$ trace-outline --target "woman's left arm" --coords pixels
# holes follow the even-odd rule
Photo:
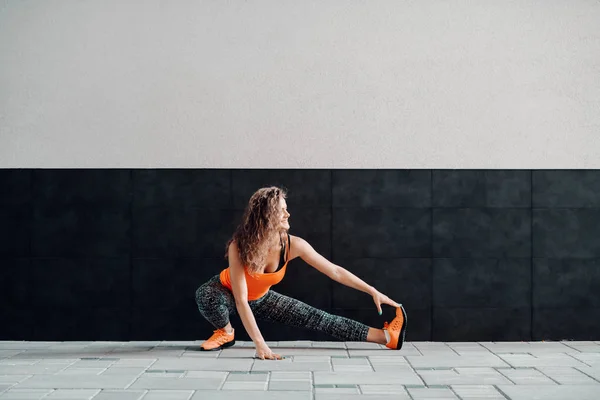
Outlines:
[[[317,252],[310,244],[300,237],[294,236],[293,243],[296,254],[302,258],[307,263],[330,278],[344,285],[366,293],[372,296],[378,310],[381,315],[381,304],[387,304],[398,308],[400,305],[365,282],[347,270],[331,262]]]

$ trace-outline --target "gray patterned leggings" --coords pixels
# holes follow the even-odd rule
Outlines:
[[[291,326],[319,331],[345,341],[366,341],[369,327],[363,324],[345,317],[330,314],[297,300],[270,290],[264,296],[256,300],[247,301],[256,319],[281,323]],[[220,329],[228,324],[230,314],[236,313],[235,299],[231,291],[222,285],[218,274],[197,289],[195,297],[200,312],[215,328]]]

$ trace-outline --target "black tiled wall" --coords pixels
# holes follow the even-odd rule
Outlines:
[[[0,339],[25,340],[185,340],[206,338],[214,330],[196,311],[194,289],[226,266],[224,247],[253,191],[264,185],[283,185],[289,189],[292,233],[308,240],[321,255],[348,269],[407,307],[409,315],[408,340],[464,341],[483,340],[596,339],[600,336],[600,181],[600,170],[341,170],[37,170],[0,169]],[[393,315],[389,307],[380,318],[369,296],[333,282],[298,259],[291,263],[286,277],[276,290],[323,309],[379,327]],[[323,335],[260,322],[266,340],[332,339]],[[238,317],[232,317],[240,339],[247,339]]]

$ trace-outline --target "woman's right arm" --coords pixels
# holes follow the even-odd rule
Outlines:
[[[250,337],[253,341],[256,347],[257,356],[262,359],[281,359],[281,356],[273,353],[266,344],[258,327],[252,311],[248,303],[248,298],[247,287],[243,265],[239,256],[239,251],[235,241],[230,244],[228,251],[228,255],[230,271],[230,279],[237,310],[244,327]]]

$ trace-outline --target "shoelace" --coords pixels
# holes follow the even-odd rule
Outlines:
[[[223,330],[215,330],[213,336],[209,340],[211,339],[216,341],[220,343],[221,342],[226,341],[226,337],[227,333]]]

